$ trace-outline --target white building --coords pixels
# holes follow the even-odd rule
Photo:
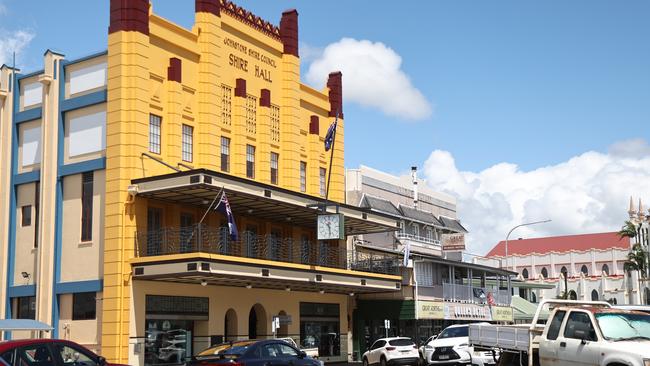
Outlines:
[[[584,300],[604,300],[622,304],[641,304],[642,299],[637,272],[625,273],[624,264],[631,247],[630,238],[622,238],[615,232],[600,233],[513,240],[508,241],[508,257],[505,259],[506,243],[501,241],[483,258],[474,258],[475,263],[494,266],[502,265],[508,269],[518,273],[520,279],[541,284],[555,284],[553,289],[519,289],[520,296],[534,302],[547,298],[558,298],[568,289],[569,298]]]

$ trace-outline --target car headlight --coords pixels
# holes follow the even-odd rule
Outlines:
[[[645,359],[643,360],[644,362],[644,366],[650,366],[650,359]]]

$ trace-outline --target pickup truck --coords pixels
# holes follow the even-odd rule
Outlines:
[[[288,343],[296,348],[301,350],[301,351],[305,352],[306,355],[312,358],[317,359],[319,358],[319,350],[317,347],[311,348],[305,348],[299,347],[293,338],[289,337],[284,337],[286,338],[279,338],[279,339]]]
[[[531,324],[523,325],[469,325],[469,342],[476,348],[497,348],[501,350],[500,366],[520,365],[541,366],[650,366],[650,315],[645,313],[613,308],[609,303],[565,300],[543,300],[539,305]],[[553,310],[545,325],[538,324],[539,315],[546,306],[552,306]]]

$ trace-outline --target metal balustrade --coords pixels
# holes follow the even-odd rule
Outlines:
[[[199,252],[249,258],[262,259],[283,262],[303,264],[387,274],[399,274],[400,262],[396,255],[362,253],[349,251],[334,244],[322,241],[316,242],[305,240],[296,240],[290,237],[282,237],[272,234],[260,235],[247,231],[240,231],[239,240],[235,241],[230,239],[227,228],[209,227],[205,225],[194,225],[189,227],[175,228],[165,228],[154,230],[136,232],[135,255],[139,257],[155,256]]]
[[[398,239],[406,240],[410,240],[417,241],[423,243],[429,244],[435,246],[441,246],[441,241],[436,239],[419,236],[402,232],[398,232],[395,234]]]
[[[443,300],[454,301],[464,303],[477,303],[475,304],[487,303],[489,293],[491,293],[495,303],[498,305],[503,305],[510,306],[511,296],[507,290],[499,290],[495,288],[489,288],[475,287],[466,285],[443,283]],[[481,296],[482,293],[484,297]]]

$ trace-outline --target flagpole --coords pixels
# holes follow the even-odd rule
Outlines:
[[[212,207],[216,201],[222,194],[224,190],[224,187],[222,187],[219,192],[212,201],[201,219],[197,225],[197,229],[200,230],[201,225],[204,220],[205,219],[212,208]],[[185,244],[189,244],[192,240],[194,236],[195,231],[193,229],[191,234]]]
[[[334,131],[332,139],[331,153],[329,167],[328,173],[328,177],[326,189],[326,195],[325,197],[326,205],[327,206],[331,177],[333,158],[335,148],[336,134],[336,130],[335,130]],[[335,120],[336,125],[338,122],[339,112],[337,109],[337,114]],[[327,211],[327,207],[324,208],[324,209],[325,213]],[[339,126],[335,126],[335,129],[337,128]]]

